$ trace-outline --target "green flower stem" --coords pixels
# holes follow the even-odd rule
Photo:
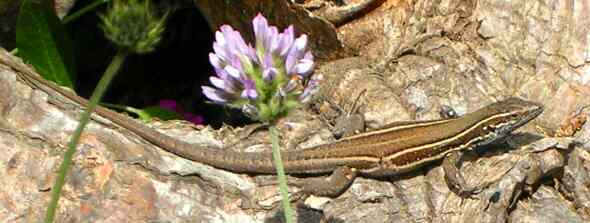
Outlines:
[[[88,12],[105,3],[109,2],[111,0],[96,0],[83,8],[63,18],[62,23],[65,24],[66,24],[78,18]]]
[[[287,181],[280,153],[279,141],[278,132],[277,128],[273,126],[270,126],[270,133],[272,144],[272,152],[273,158],[277,172],[278,179],[279,183],[279,188],[282,198],[282,203],[284,211],[284,216],[287,223],[293,223],[294,221],[293,215],[293,210],[291,206],[288,192]]]
[[[100,105],[104,107],[111,108],[117,110],[119,110],[124,111],[129,113],[138,114],[138,115],[142,112],[141,109],[137,109],[133,107],[109,103],[103,102],[101,102]]]
[[[123,50],[119,50],[107,68],[103,76],[99,82],[90,99],[89,105],[81,116],[78,126],[73,134],[63,158],[63,160],[59,168],[57,177],[51,191],[51,199],[47,209],[45,223],[53,223],[60,196],[60,194],[65,183],[65,178],[71,164],[71,161],[83,130],[85,126],[89,121],[92,113],[106,89],[126,58],[127,52]]]

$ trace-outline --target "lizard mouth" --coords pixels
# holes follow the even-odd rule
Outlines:
[[[527,113],[529,114],[524,118],[522,119],[516,124],[514,129],[513,130],[527,123],[538,116],[543,112],[544,108],[541,104],[535,103],[535,105],[531,107]]]
[[[494,132],[498,135],[505,136],[509,134],[511,132],[521,127],[526,124],[533,119],[540,115],[543,111],[544,110],[542,105],[540,104],[535,103],[535,105],[530,107],[523,113],[525,113],[524,117],[515,120],[515,123],[510,125],[506,125],[495,130]]]

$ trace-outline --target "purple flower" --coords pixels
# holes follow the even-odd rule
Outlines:
[[[223,91],[217,90],[213,88],[205,86],[202,86],[203,94],[208,98],[214,102],[223,103],[228,102],[228,99]]]
[[[183,113],[183,115],[184,119],[190,122],[191,122],[196,125],[200,125],[204,124],[204,120],[203,116],[190,113]]]
[[[260,120],[269,121],[277,116],[286,114],[287,110],[297,104],[314,91],[304,86],[313,71],[314,65],[313,56],[307,48],[308,37],[304,34],[296,38],[294,26],[289,26],[281,32],[274,26],[269,26],[268,21],[259,13],[252,22],[256,42],[255,48],[245,42],[240,33],[228,25],[222,25],[215,35],[215,41],[213,45],[213,53],[209,53],[209,60],[214,68],[216,76],[209,77],[213,87],[202,86],[203,94],[213,102],[233,107],[240,108],[248,114]]]
[[[245,89],[242,92],[241,97],[242,95],[242,98],[252,99],[256,99],[258,94],[257,94],[254,81],[250,80],[246,80],[244,81],[244,85]]]
[[[199,125],[204,123],[204,118],[200,115],[195,114],[186,112],[180,107],[176,101],[169,99],[162,99],[158,102],[158,106],[181,115],[186,120],[196,125]]]
[[[263,71],[262,76],[265,81],[269,82],[273,80],[278,71],[272,64],[272,54],[270,53],[266,53],[261,60],[262,62],[261,66]]]
[[[158,106],[165,109],[179,113],[178,112],[180,111],[180,107],[179,107],[177,102],[173,100],[169,99],[162,99],[158,102]]]

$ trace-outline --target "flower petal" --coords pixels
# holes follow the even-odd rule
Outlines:
[[[213,43],[213,48],[214,52],[221,60],[228,61],[229,59],[229,55],[227,51],[223,46],[216,42]]]
[[[294,55],[296,58],[300,58],[302,57],[307,45],[307,35],[303,34],[295,40],[291,49],[289,53],[290,54]]]
[[[296,65],[297,59],[293,54],[287,54],[287,56],[285,62],[285,69],[288,75],[291,75],[294,71],[294,66]]]
[[[216,41],[215,42],[221,46],[226,46],[226,41],[224,36],[222,32],[218,31],[215,32],[215,37]]]
[[[242,98],[251,99],[253,100],[257,98],[258,94],[257,94],[256,90],[252,89],[244,89],[241,95]]]
[[[281,35],[283,34],[277,34],[270,38],[269,43],[269,51],[273,53],[277,52],[277,51],[279,47],[279,40],[281,39]],[[277,30],[276,27],[271,27],[275,30]],[[277,31],[274,32],[277,33]]]
[[[289,27],[285,29],[285,30],[282,34],[280,39],[278,49],[277,48],[279,55],[281,55],[283,57],[287,54],[293,44],[294,38],[294,29],[292,25],[289,26]]]
[[[264,69],[269,68],[273,66],[272,55],[270,52],[267,52],[264,56],[263,61],[262,59],[262,64],[261,64]]]
[[[237,69],[232,66],[228,65],[224,68],[224,71],[232,77],[237,79],[240,78],[240,72],[241,74],[240,70]]]
[[[294,47],[297,48],[299,50],[304,50],[306,48],[308,39],[307,35],[304,34],[302,35],[296,39],[295,38]]]
[[[217,90],[213,88],[206,86],[202,86],[202,91],[205,96],[214,102],[220,103],[224,103],[227,102],[227,99],[223,97],[223,92]]]
[[[214,76],[211,76],[210,78],[210,82],[216,87],[219,89],[225,90],[226,88],[225,81],[222,79],[218,78]]]
[[[256,49],[255,49],[250,45],[248,45],[247,50],[245,53],[250,60],[254,63],[258,63],[258,64],[260,63],[256,54]]]
[[[272,48],[272,47],[277,45],[278,31],[277,27],[273,26],[270,26],[268,30],[268,34],[265,38],[264,43],[264,47],[266,51],[270,52],[274,52]]]
[[[263,76],[262,74],[264,80],[268,82],[271,82],[274,78],[278,72],[276,68],[270,67],[272,68],[264,69],[263,74]]]
[[[209,53],[209,60],[213,67],[217,69],[222,69],[224,65],[221,60],[217,55],[213,53]]]
[[[245,89],[243,91],[241,95],[242,98],[252,99],[256,99],[258,95],[255,87],[255,82],[252,80],[247,79],[243,79],[242,82],[244,86]]]
[[[220,78],[224,79],[227,75],[223,69],[219,69],[214,67],[215,74]]]
[[[252,23],[256,39],[257,44],[262,44],[264,38],[267,34],[268,27],[268,23],[265,17],[260,13],[258,13],[256,17],[253,19]]]
[[[294,72],[304,77],[311,73],[312,70],[313,72],[314,65],[313,61],[304,59],[303,59],[299,61],[299,62],[294,68]]]
[[[312,53],[310,52],[312,51],[307,51],[303,58],[304,59],[313,61],[314,59],[314,57]]]

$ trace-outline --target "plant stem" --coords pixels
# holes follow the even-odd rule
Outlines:
[[[279,187],[280,193],[282,197],[282,203],[284,212],[284,216],[287,223],[293,223],[294,221],[293,214],[293,210],[291,206],[288,192],[287,181],[280,153],[278,131],[275,127],[271,125],[269,129],[270,129],[270,133],[272,144],[272,152],[273,158],[277,172],[277,175],[279,183]]]
[[[45,223],[53,223],[61,192],[65,182],[65,178],[69,169],[77,145],[84,128],[89,121],[92,113],[106,89],[126,58],[127,52],[123,50],[119,50],[107,68],[103,76],[99,82],[92,95],[88,106],[82,115],[81,115],[79,123],[68,144],[68,147],[64,155],[63,160],[59,168],[57,177],[51,191],[51,199],[47,209]]]
[[[133,107],[129,106],[115,104],[103,102],[99,103],[101,105],[104,107],[110,108],[114,110],[118,110],[134,114],[139,116],[140,112],[141,114],[141,109],[137,109]]]
[[[83,8],[63,18],[62,23],[65,24],[66,24],[74,20],[88,12],[105,3],[109,2],[111,0],[95,0],[95,1],[91,3]]]

